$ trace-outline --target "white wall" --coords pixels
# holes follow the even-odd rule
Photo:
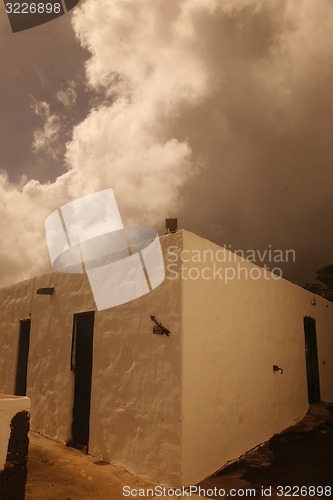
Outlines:
[[[316,319],[321,391],[322,400],[333,401],[333,304],[316,296],[316,306],[311,305],[312,294],[282,279],[256,280],[235,279],[226,284],[223,280],[187,280],[182,282],[183,313],[182,318],[182,366],[183,370],[182,389],[182,484],[193,484],[214,472],[230,461],[293,423],[307,412],[308,405],[303,318],[309,316]],[[230,256],[230,252],[185,230],[182,237],[187,260],[194,249],[206,249],[219,250]],[[240,265],[248,270],[257,267],[237,256],[236,263],[217,263],[219,267]],[[188,267],[195,267],[201,270],[214,264],[208,262],[184,263]],[[283,368],[283,375],[272,372],[274,363]]]
[[[174,262],[174,256],[186,249],[186,259],[193,250],[218,250],[226,255],[231,253],[185,230],[173,235],[162,236],[161,242],[166,259],[168,279],[150,294],[112,309],[95,313],[92,390],[89,453],[153,481],[175,486],[194,484],[245,452],[293,423],[306,413],[308,407],[303,318],[307,315],[316,319],[321,391],[322,400],[333,401],[333,304],[316,296],[316,306],[311,305],[310,293],[284,280],[233,280],[226,284],[219,279],[182,280],[175,277],[181,261]],[[70,356],[74,313],[94,310],[95,306],[89,285],[84,276],[52,273],[0,290],[2,313],[0,320],[0,392],[14,393],[20,319],[32,318],[27,388],[27,394],[32,400],[31,429],[66,443],[71,437],[74,377],[70,369]],[[154,315],[172,332],[170,337],[153,335],[150,315]],[[54,296],[35,295],[37,288],[55,286]],[[225,264],[231,267],[240,263],[247,270],[260,268],[237,257],[236,262]],[[182,265],[202,269],[213,265],[208,262],[186,263]],[[285,369],[283,375],[272,372],[273,363]],[[173,254],[170,269],[169,246]]]
[[[0,323],[0,385],[0,392],[7,394],[13,394],[15,390],[16,370],[18,351],[19,329],[19,319],[29,319],[31,295],[33,284],[33,280],[28,280],[5,288],[0,289],[0,302],[1,306]]]
[[[11,422],[14,416],[21,411],[25,411],[29,413],[30,409],[30,402],[29,398],[25,397],[17,397],[0,394],[0,473],[4,467],[6,462],[8,447],[11,431]]]
[[[143,477],[169,484],[180,483],[180,440],[181,427],[180,404],[181,397],[180,314],[180,282],[165,280],[163,284],[149,294],[129,303],[96,315],[96,339],[94,349],[94,365],[92,393],[92,411],[90,452],[96,455],[101,453],[104,460],[110,460]],[[154,316],[172,332],[169,337],[152,334],[154,324],[150,319],[150,314]],[[162,248],[170,238],[175,242],[180,239],[180,234],[161,239]]]
[[[180,282],[166,280],[162,285],[144,297],[112,309],[95,313],[92,389],[89,453],[123,467],[143,477],[167,484],[180,483],[180,380],[181,376],[180,359]],[[67,442],[71,436],[74,376],[70,369],[70,359],[73,319],[74,313],[94,310],[95,306],[89,284],[83,275],[52,273],[0,290],[2,309],[0,329],[0,346],[2,353],[0,360],[0,391],[14,393],[19,332],[19,320],[31,317],[30,345],[27,384],[27,394],[32,401],[31,420],[31,429],[60,441]],[[153,335],[153,325],[149,315],[155,315],[172,333],[170,337]],[[39,287],[55,287],[53,296],[35,295]],[[170,238],[177,243],[181,235],[171,235],[163,238],[162,248]]]

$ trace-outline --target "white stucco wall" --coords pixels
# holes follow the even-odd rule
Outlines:
[[[162,236],[161,243],[166,258],[167,278],[163,284],[144,297],[112,309],[95,313],[89,453],[153,481],[174,486],[194,484],[245,452],[293,423],[306,413],[308,406],[303,318],[308,315],[316,320],[321,393],[322,400],[333,401],[333,304],[316,296],[316,305],[311,305],[312,294],[284,280],[233,280],[226,284],[220,279],[179,279],[179,265],[196,268],[201,273],[204,267],[212,266],[211,262],[181,262],[180,255],[184,249],[187,261],[193,250],[229,252],[187,231],[180,231],[173,235]],[[14,393],[20,320],[31,318],[30,346],[27,385],[27,394],[32,400],[31,429],[63,442],[71,439],[74,375],[70,370],[73,314],[95,309],[92,293],[85,276],[52,273],[0,290],[2,313],[0,320],[0,392]],[[170,337],[154,335],[150,315],[154,315],[172,332]],[[55,287],[53,296],[35,295],[39,287]],[[226,263],[229,267],[241,263],[242,267],[249,270],[257,267],[238,257],[234,263]],[[283,375],[272,371],[273,363],[284,369]],[[171,263],[168,247],[173,247]]]
[[[311,305],[312,294],[283,279],[256,280],[236,279],[226,283],[219,279],[182,280],[182,370],[182,483],[187,485],[195,483],[219,469],[228,462],[292,424],[306,413],[308,405],[303,317],[308,315],[316,320],[321,392],[322,400],[333,401],[333,304],[316,296],[316,305]],[[230,255],[228,251],[185,230],[182,237],[187,261],[194,250],[218,250]],[[238,257],[234,263],[217,263],[218,267],[241,265],[249,270],[257,266]],[[214,264],[207,262],[183,263],[187,268],[194,267],[201,270]],[[283,375],[272,371],[275,364],[284,369]],[[206,271],[203,276],[211,274]]]
[[[19,320],[29,319],[32,292],[34,285],[33,280],[27,280],[8,287],[0,289],[0,302],[1,306],[0,323],[0,385],[0,392],[7,394],[14,394],[15,388],[16,369],[18,352],[19,332]]]
[[[181,377],[180,356],[180,282],[166,280],[162,285],[144,297],[109,310],[95,312],[89,453],[106,461],[119,465],[140,476],[167,484],[180,483],[180,381]],[[32,400],[31,429],[62,442],[67,442],[71,437],[72,414],[74,387],[74,376],[70,369],[70,357],[74,314],[96,309],[88,282],[83,275],[52,273],[0,290],[0,300],[2,305],[0,344],[3,355],[0,359],[0,390],[13,393],[15,385],[20,320],[31,317],[30,344],[27,383],[27,394]],[[153,325],[149,315],[155,315],[172,333],[169,337],[153,334]],[[55,287],[54,294],[50,296],[36,295],[36,290],[41,287]],[[175,242],[181,239],[181,235],[171,235],[163,238],[162,247],[171,239]]]
[[[181,309],[180,282],[165,279],[163,284],[148,294],[134,301],[96,315],[95,328],[99,336],[94,348],[94,365],[92,393],[90,453],[102,456],[104,460],[111,461],[143,477],[156,481],[169,484],[179,484],[180,474],[181,417],[180,413],[181,389],[181,366],[180,343]],[[172,332],[170,336],[153,335],[153,325],[149,315],[154,316]],[[170,240],[180,244],[181,235],[171,235],[161,240],[163,250]]]

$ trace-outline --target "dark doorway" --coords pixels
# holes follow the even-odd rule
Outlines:
[[[20,327],[19,342],[17,364],[16,374],[15,395],[20,396],[26,396],[27,378],[28,360],[30,340],[31,319],[20,321]]]
[[[94,317],[94,312],[88,312],[74,315],[71,362],[71,370],[75,373],[74,394],[73,419],[72,426],[72,442],[69,444],[86,452],[88,451],[90,410],[93,352],[93,339]]]
[[[310,404],[320,401],[320,386],[319,379],[318,356],[317,352],[316,329],[316,323],[314,319],[305,316],[304,321],[305,342],[306,358],[307,379],[308,387],[308,399]]]

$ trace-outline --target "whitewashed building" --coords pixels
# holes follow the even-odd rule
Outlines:
[[[229,251],[184,230],[160,237],[166,265],[166,279],[158,288],[138,299],[105,311],[96,311],[93,297],[86,276],[53,272],[0,290],[1,309],[0,330],[0,393],[27,394],[31,401],[31,429],[57,440],[87,449],[90,454],[117,465],[152,481],[174,486],[195,484],[250,449],[292,424],[306,413],[310,401],[333,401],[333,304],[283,279],[279,279]]]

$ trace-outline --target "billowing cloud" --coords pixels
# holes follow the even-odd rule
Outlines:
[[[332,62],[331,31],[332,4],[328,1],[256,0],[144,0],[132,1],[87,0],[73,13],[73,25],[78,40],[91,54],[86,63],[87,86],[100,97],[87,117],[75,127],[66,152],[68,171],[50,184],[22,180],[21,186],[10,185],[4,176],[0,179],[3,205],[1,222],[6,230],[0,262],[5,270],[3,284],[44,270],[48,263],[43,231],[45,216],[62,203],[96,190],[112,186],[126,221],[155,224],[166,216],[179,214],[183,225],[221,243],[230,242],[237,248],[267,245],[295,247],[300,258],[299,271],[317,258],[328,259],[331,240],[326,235],[333,222],[332,200],[331,137],[333,114],[331,106]],[[308,227],[318,242],[322,236],[327,243],[324,251],[303,236]],[[18,233],[20,242],[15,246]]]
[[[35,153],[45,153],[53,158],[57,158],[59,154],[57,142],[60,130],[60,122],[59,117],[55,114],[50,112],[50,106],[45,102],[33,101],[32,108],[35,114],[43,120],[43,125],[35,130],[33,137],[33,143],[32,148]]]
[[[68,151],[68,159],[72,164],[81,156],[80,162],[85,164],[80,142],[89,143],[89,158],[107,162],[102,145],[121,138],[123,130],[129,129],[128,144],[134,144],[133,137],[140,137],[137,129],[148,131],[149,124],[164,139],[172,137],[191,151],[191,168],[199,164],[202,169],[191,178],[181,178],[186,171],[181,167],[176,171],[160,167],[161,155],[156,155],[157,163],[154,180],[159,183],[159,173],[168,172],[166,184],[173,191],[172,179],[179,175],[183,204],[175,207],[168,191],[169,209],[160,215],[178,214],[182,225],[222,244],[231,243],[233,248],[267,248],[269,244],[276,248],[291,248],[296,250],[296,262],[288,270],[289,276],[302,282],[308,268],[328,262],[333,250],[331,231],[333,224],[332,187],[333,176],[331,167],[333,114],[331,91],[333,81],[332,48],[328,41],[332,36],[332,4],[326,0],[317,2],[284,0],[261,1],[239,0],[180,0],[172,2],[143,0],[138,2],[87,1],[74,17],[74,28],[81,43],[92,55],[86,64],[87,81],[92,88],[122,100],[117,119],[115,112],[118,106],[98,109],[78,128]],[[126,207],[130,207],[132,196],[131,183],[126,181],[121,191]],[[142,175],[151,171],[144,157],[137,155],[137,164]],[[95,129],[98,122],[100,133],[89,142],[86,138],[90,126]],[[147,209],[154,192],[147,182]],[[127,163],[127,155],[117,151],[117,161]],[[153,145],[154,137],[145,134],[145,139]],[[312,235],[311,241],[305,236],[309,229]],[[105,172],[97,160],[99,171]],[[91,25],[100,27],[92,31]]]

